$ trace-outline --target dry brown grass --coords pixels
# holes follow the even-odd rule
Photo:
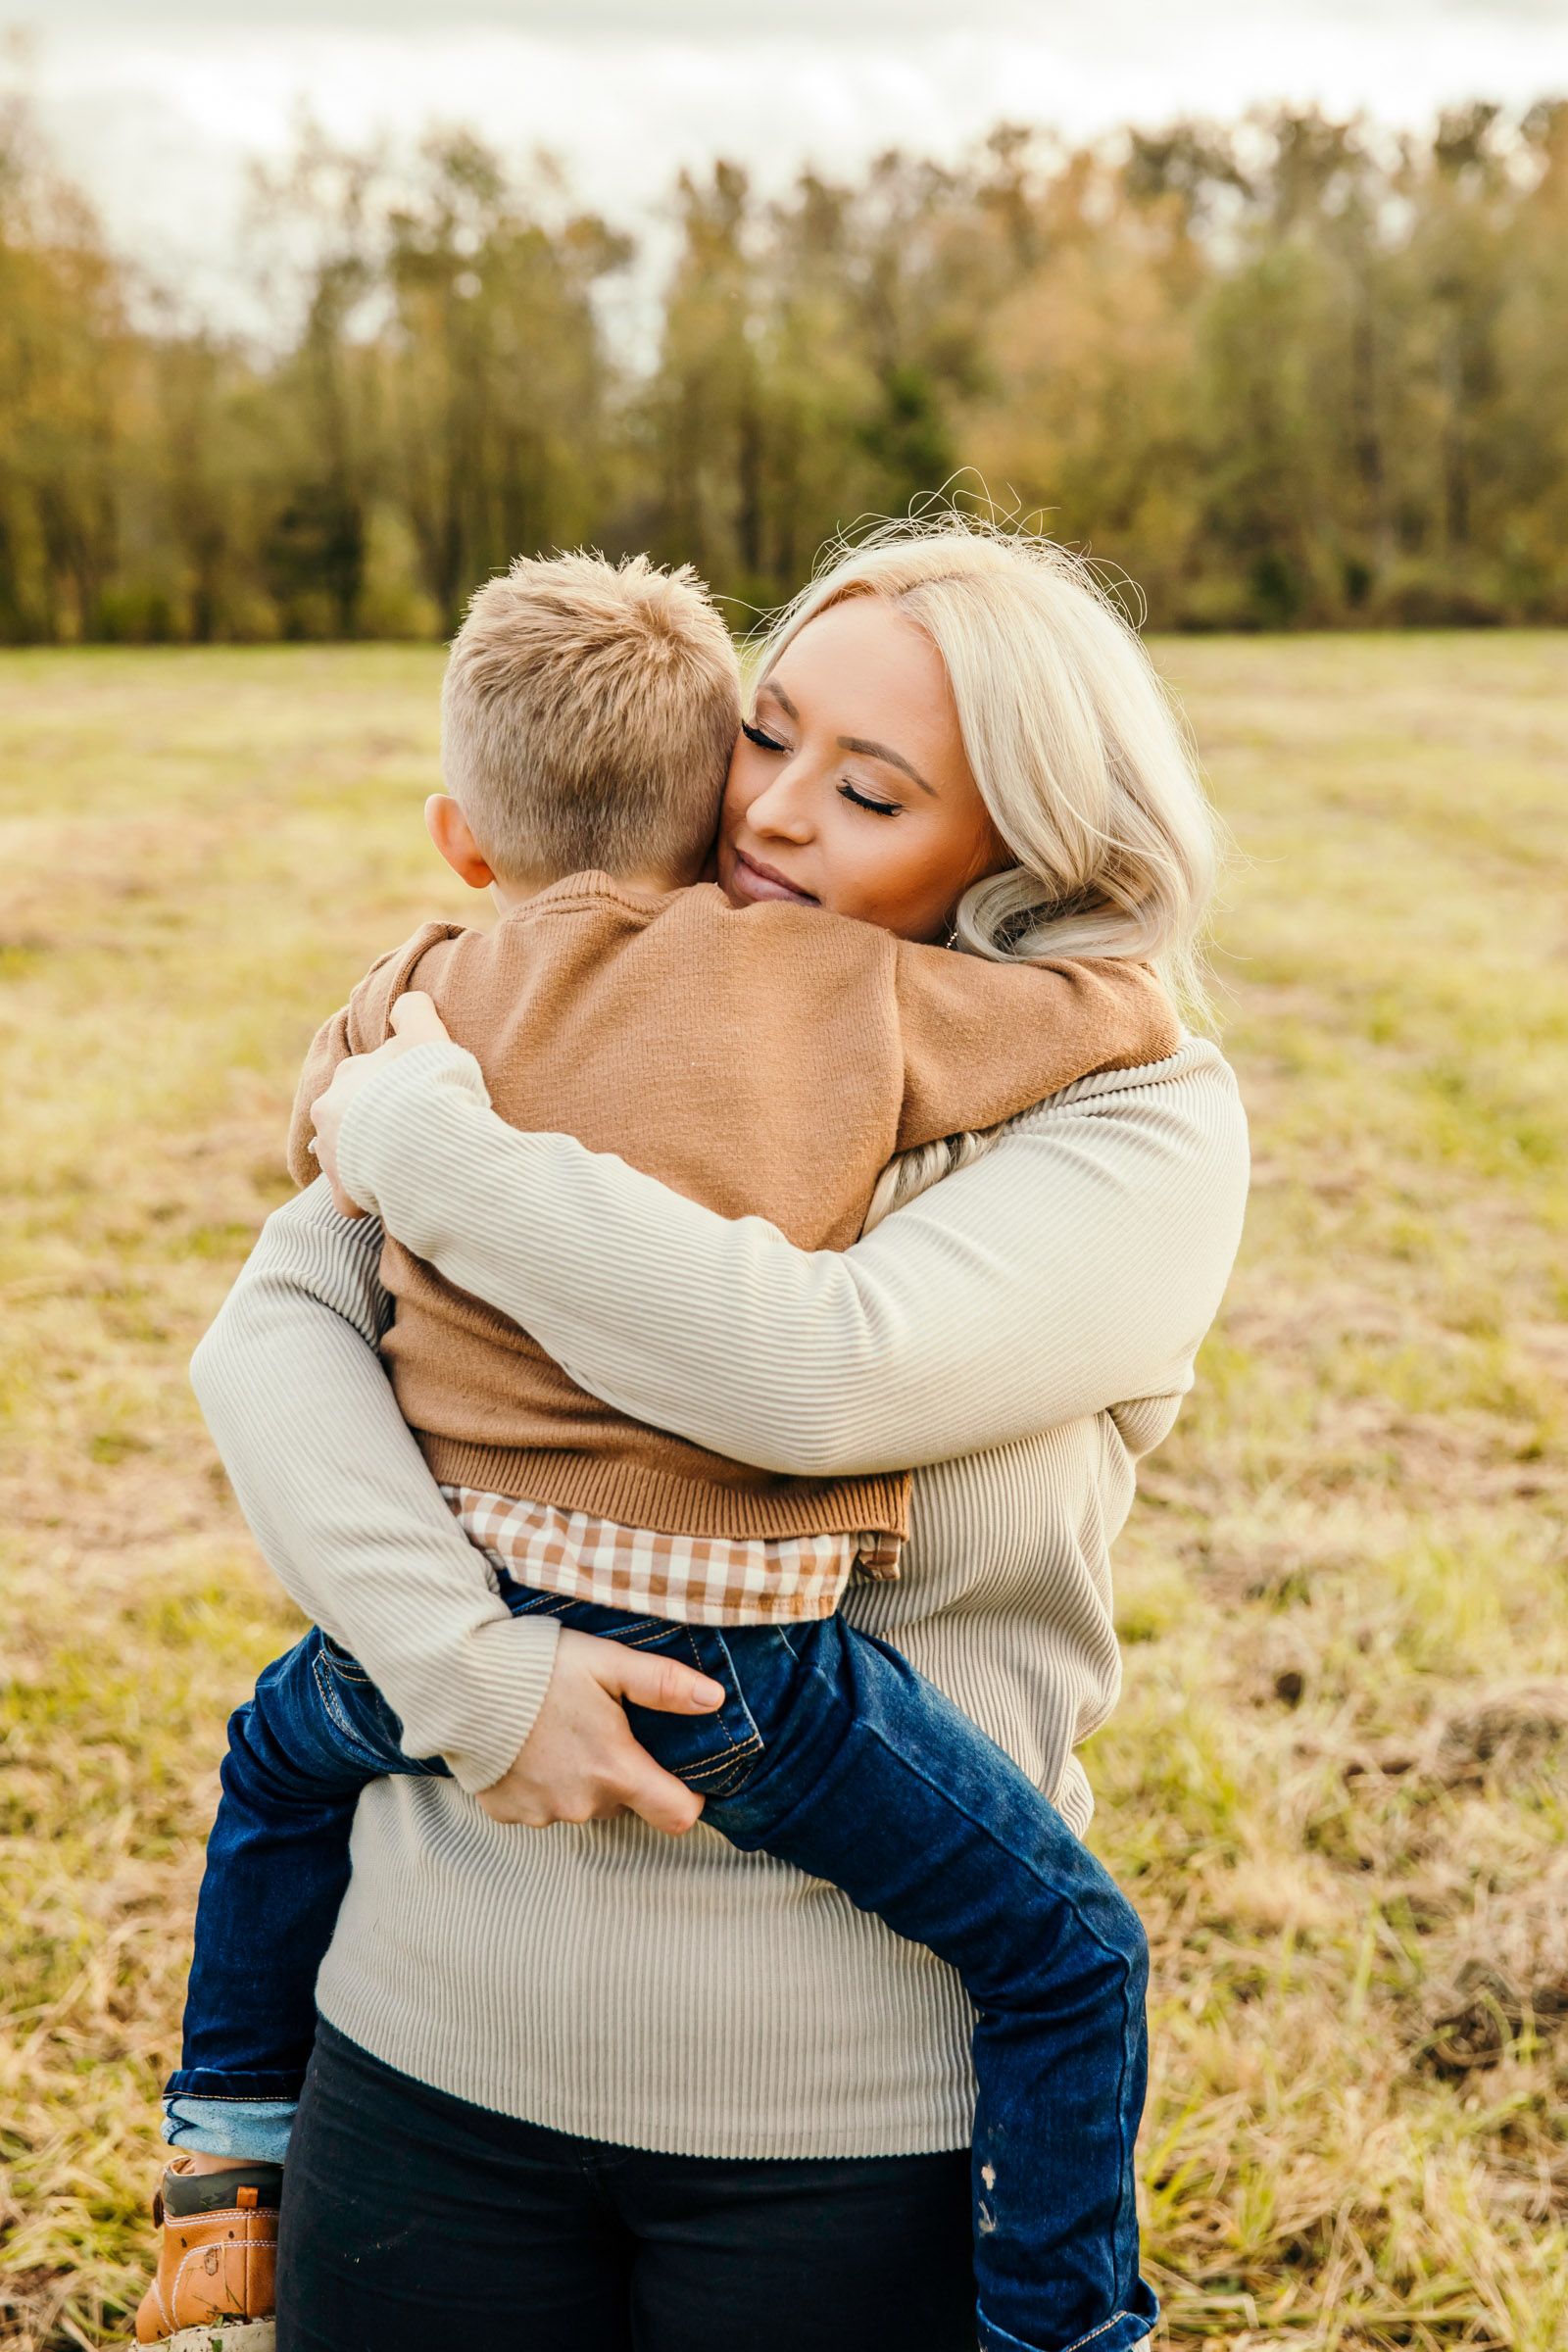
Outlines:
[[[1135,1886],[1155,1938],[1154,2082],[1148,2138],[1150,2243],[1174,2341],[1237,2347],[1558,2346],[1568,2339],[1561,2073],[1568,2060],[1562,1758],[1568,1753],[1566,1070],[1568,1027],[1568,644],[1514,638],[1180,643],[1164,657],[1189,699],[1217,793],[1247,854],[1224,924],[1231,1043],[1255,1120],[1259,1178],[1241,1270],[1177,1437],[1152,1466],[1119,1569],[1128,1696],[1088,1759],[1102,1800],[1096,1842]],[[315,1020],[388,937],[457,899],[421,848],[416,812],[433,774],[435,655],[383,650],[0,657],[0,1563],[6,1622],[0,1711],[0,2340],[18,2347],[92,2342],[121,2325],[142,2275],[157,2085],[173,2053],[188,1920],[223,1715],[293,1622],[257,1565],[185,1387],[187,1352],[283,1182],[279,1145],[294,1064]]]

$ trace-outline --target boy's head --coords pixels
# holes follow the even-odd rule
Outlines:
[[[740,716],[738,663],[728,630],[689,566],[664,572],[640,556],[613,567],[600,557],[578,553],[546,560],[522,560],[476,591],[451,652],[442,697],[442,774],[483,860],[498,881],[533,887],[589,867],[623,877],[694,878],[711,842]]]

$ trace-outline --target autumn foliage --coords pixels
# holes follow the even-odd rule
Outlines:
[[[0,638],[16,642],[429,636],[450,629],[474,584],[517,553],[583,541],[693,561],[745,617],[797,587],[829,532],[953,485],[1045,524],[1136,580],[1155,623],[1192,629],[1568,619],[1568,105],[1543,104],[1516,121],[1486,105],[1451,114],[1425,139],[1304,114],[1133,133],[1071,153],[1046,134],[1003,126],[959,169],[888,153],[852,185],[805,174],[783,202],[762,203],[731,164],[675,191],[678,251],[662,290],[642,299],[630,240],[573,206],[547,172],[516,180],[471,136],[433,137],[413,163],[338,153],[309,134],[290,170],[258,186],[255,253],[270,257],[273,331],[246,342],[202,329],[111,251],[85,205],[49,173],[20,114],[0,124]]]

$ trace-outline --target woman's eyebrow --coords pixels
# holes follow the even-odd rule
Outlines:
[[[904,756],[890,747],[871,740],[841,736],[837,739],[839,748],[872,758],[891,765],[905,773],[929,797],[939,797],[935,790]]]
[[[891,765],[907,775],[918,788],[934,799],[941,796],[904,756],[891,747],[869,739],[841,736],[836,739],[839,748],[872,758]],[[789,717],[799,723],[800,715],[798,709],[772,676],[762,680],[757,691],[759,701],[765,694],[771,696]]]

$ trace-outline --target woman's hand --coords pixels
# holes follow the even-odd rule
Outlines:
[[[564,1628],[549,1688],[535,1723],[509,1772],[477,1795],[478,1804],[496,1821],[534,1827],[612,1819],[630,1811],[669,1836],[685,1834],[701,1816],[704,1800],[657,1763],[633,1737],[621,1701],[627,1699],[647,1708],[688,1714],[710,1713],[723,1703],[723,1687],[673,1660],[623,1649],[618,1643]]]
[[[317,1134],[315,1150],[318,1164],[328,1178],[335,1204],[342,1215],[358,1220],[368,1212],[342,1190],[337,1169],[337,1148],[342,1122],[350,1102],[379,1066],[421,1044],[453,1042],[431,999],[423,992],[410,991],[393,1004],[390,1018],[395,1034],[376,1051],[347,1058],[338,1065],[328,1089],[311,1106]]]

